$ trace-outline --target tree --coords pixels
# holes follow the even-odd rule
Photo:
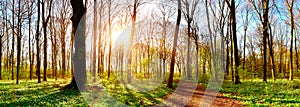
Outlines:
[[[290,55],[290,69],[289,80],[293,80],[293,40],[294,36],[293,38],[294,32],[294,15],[293,10],[294,4],[294,0],[286,0],[287,6],[288,6],[288,10],[290,15],[290,23],[291,21],[290,26],[290,51],[289,49]]]
[[[173,80],[174,71],[175,61],[176,51],[177,45],[177,41],[178,37],[179,29],[181,18],[181,0],[177,0],[178,6],[178,14],[176,23],[176,27],[174,36],[174,40],[173,45],[171,57],[170,72],[170,73],[167,85],[168,88],[172,88]]]
[[[133,39],[134,41],[135,32],[136,20],[138,11],[138,7],[142,5],[143,4],[145,3],[139,0],[134,0],[133,5],[128,7],[130,7],[130,10],[132,10],[131,16],[131,20],[132,24],[131,27],[131,31],[130,35],[129,42],[130,43],[128,47],[130,48],[132,45]],[[127,61],[129,66],[128,68],[127,75],[127,79],[128,83],[131,83],[131,76],[132,68],[131,70],[132,57],[131,59],[132,55],[132,52],[129,52]]]
[[[21,12],[22,12],[21,7],[21,0],[19,0],[18,3],[18,12],[17,17],[18,21],[17,34],[17,71],[16,80],[16,84],[19,84],[19,79],[20,65],[21,49],[21,44],[22,36],[21,31],[22,27],[21,29],[22,21],[21,23],[22,19]]]
[[[94,13],[92,14],[94,14],[93,18],[94,16],[93,27],[93,45],[91,46],[93,46],[92,50],[93,48],[93,53],[92,57],[93,55],[92,62],[92,76],[95,77],[96,75],[96,56],[97,58],[96,53],[96,49],[97,45],[96,47],[97,32],[97,28],[98,20],[97,16],[98,12],[97,9],[98,11],[97,6],[98,8],[97,0],[94,0]]]
[[[44,66],[44,72],[43,81],[47,81],[47,26],[50,19],[51,12],[52,6],[52,1],[54,0],[50,0],[49,4],[48,5],[48,15],[49,16],[45,17],[46,12],[45,14],[46,10],[44,9],[46,8],[45,4],[45,0],[42,0],[42,24],[43,28],[44,40],[44,64],[43,62]]]
[[[193,2],[187,0],[183,0],[184,5],[185,4],[184,8],[185,6],[185,11],[183,11],[186,21],[188,25],[187,32],[188,30],[187,34],[188,34],[187,40],[188,40],[187,46],[188,44],[187,51],[187,60],[186,65],[187,63],[187,70],[188,78],[190,81],[191,77],[191,73],[192,73],[190,65],[191,65],[190,63],[191,58],[190,55],[191,57],[190,53],[191,39],[192,38],[191,25],[193,21],[195,12],[196,10],[196,8],[199,2],[199,0],[197,0]]]
[[[2,30],[0,30],[0,49],[1,47],[0,54],[0,80],[2,80],[2,61],[3,51],[2,53],[3,45],[3,38],[5,34],[5,26],[7,26],[7,20],[5,23],[4,21],[6,17],[5,16],[7,13],[5,7],[6,9],[6,6],[2,4],[0,8],[2,10],[1,13],[3,18],[1,20],[1,27],[0,28],[2,28]]]
[[[261,16],[261,12],[257,5],[256,7],[255,0],[253,0],[252,3],[259,18],[262,25],[263,33],[263,42],[262,40],[263,44],[263,81],[266,82],[267,82],[267,39],[269,35],[268,33],[269,23],[269,18],[268,20],[269,14],[269,0],[262,0],[262,10],[263,12]]]
[[[14,52],[15,48],[14,43],[15,45],[14,41],[15,43],[15,19],[14,21],[15,17],[15,6],[14,8],[15,4],[15,0],[13,0],[12,9],[12,49],[10,58],[11,62],[11,66],[12,80],[14,80],[14,64],[15,66],[14,61]]]
[[[37,17],[37,23],[36,21],[37,25],[36,30],[36,36],[35,34],[36,40],[36,47],[37,57],[36,55],[37,59],[36,57],[37,63],[36,68],[37,66],[36,70],[38,78],[38,83],[41,83],[40,70],[40,64],[41,66],[40,57],[40,45],[39,47],[40,43],[39,45],[40,27],[39,23],[40,21],[40,0],[38,0],[37,3],[38,10],[36,11],[38,11],[37,14],[38,14]]]
[[[231,3],[229,3],[229,0],[226,0],[226,2],[230,10],[230,18],[232,29],[232,38],[231,42],[233,50],[233,57],[234,61],[233,66],[235,73],[234,78],[235,76],[235,84],[239,84],[241,83],[239,77],[238,70],[239,64],[238,49],[237,42],[237,38],[236,31],[237,33],[236,23],[236,19],[235,10],[236,12],[235,5],[235,1],[233,0],[231,0]]]
[[[65,74],[67,69],[66,68],[66,62],[67,64],[66,57],[66,35],[67,29],[70,23],[69,18],[71,17],[70,13],[71,15],[71,9],[69,5],[68,4],[69,0],[64,0],[58,3],[60,3],[58,10],[59,9],[58,13],[57,15],[59,19],[58,18],[59,22],[59,37],[61,45],[61,53],[60,53],[62,58],[60,59],[62,60],[61,63],[62,74],[62,78],[65,78]],[[73,45],[71,45],[71,54],[73,54]],[[71,43],[73,43],[73,36],[71,36]]]
[[[86,7],[84,5],[83,0],[70,0],[73,12],[73,15],[71,19],[72,23],[72,30],[73,36],[75,36],[74,42],[75,46],[75,51],[73,61],[77,61],[78,62],[74,62],[74,72],[72,78],[71,83],[66,86],[65,88],[73,88],[79,90],[83,90],[86,80],[86,73],[85,48],[85,22],[84,15],[86,11]],[[80,29],[77,29],[80,24]],[[78,80],[77,82],[75,79],[76,77]],[[82,65],[79,65],[79,61],[80,63]],[[75,84],[78,83],[77,85]]]
[[[28,10],[28,22],[29,20],[28,25],[28,30],[29,28],[28,33],[28,40],[29,52],[29,56],[30,70],[30,75],[29,77],[31,81],[32,79],[33,65],[34,61],[34,57],[32,53],[31,46],[32,45],[31,40],[31,26],[33,11],[33,6],[34,2],[31,2],[27,4],[28,8],[27,6]]]

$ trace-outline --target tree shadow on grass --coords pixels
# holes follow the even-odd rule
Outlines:
[[[41,96],[40,97],[37,93],[36,97],[33,97],[25,98],[21,100],[17,100],[10,103],[0,103],[0,106],[7,106],[11,107],[20,106],[47,106],[70,105],[82,105],[87,106],[83,99],[78,96],[79,95],[79,91],[73,90],[59,90],[50,94],[46,94]],[[33,92],[37,92],[41,90],[36,90]],[[30,93],[28,92],[23,92],[26,93]],[[70,101],[74,101],[75,102],[70,102]]]

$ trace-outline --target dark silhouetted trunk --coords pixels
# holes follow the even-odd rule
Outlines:
[[[168,88],[172,88],[173,80],[174,71],[175,59],[176,54],[177,42],[178,37],[179,29],[181,18],[181,0],[177,0],[178,4],[178,14],[176,23],[176,27],[174,37],[174,39],[172,51],[171,60],[170,69],[170,73],[167,85]]]
[[[85,22],[84,15],[86,11],[86,9],[82,0],[71,0],[71,4],[73,11],[73,15],[71,19],[72,21],[72,32],[74,37],[75,51],[73,58],[74,64],[74,74],[73,72],[71,83],[70,83],[64,88],[71,88],[81,90],[83,90],[86,83],[86,71],[85,50]],[[79,29],[77,29],[80,23],[80,25],[81,25]],[[77,78],[77,81],[74,79]]]

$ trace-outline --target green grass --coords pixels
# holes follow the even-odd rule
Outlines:
[[[113,79],[106,80],[102,79],[102,85],[104,91],[99,92],[97,91],[93,92],[90,90],[91,93],[81,93],[81,95],[79,91],[69,89],[65,90],[62,90],[59,88],[69,83],[69,81],[65,80],[61,80],[55,81],[50,79],[46,82],[43,82],[39,85],[36,80],[32,81],[25,81],[21,80],[19,84],[15,84],[15,81],[0,81],[0,107],[6,106],[4,107],[27,106],[88,106],[93,101],[99,101],[92,105],[107,106],[118,106],[126,104],[133,106],[149,106],[161,103],[163,101],[163,97],[175,90],[166,88],[166,84],[162,83],[160,86],[153,90],[148,92],[139,92],[126,88],[126,85],[121,84],[117,80]],[[176,84],[173,85],[176,86]]]
[[[87,106],[87,104],[82,97],[78,96],[79,92],[75,90],[67,89],[69,90],[61,90],[59,89],[59,85],[63,85],[67,83],[67,81],[63,80],[53,81],[55,80],[50,80],[47,82],[43,82],[39,84],[35,81],[22,81],[21,79],[20,84],[14,84],[15,81],[0,81],[0,106],[3,107],[28,106]]]
[[[300,107],[300,81],[298,80],[291,81],[283,80],[284,79],[280,80],[273,81],[269,80],[268,83],[262,82],[262,80],[258,79],[256,80],[242,80],[242,84],[234,84],[230,81],[224,81],[224,83],[220,91],[220,92],[225,93],[224,95],[229,97],[235,99],[243,101],[244,104],[248,106],[263,106],[261,107],[268,106],[274,106],[283,107],[287,106],[296,107]]]
[[[102,79],[99,81],[95,83],[90,84],[90,87],[93,87],[94,89],[89,89],[89,93],[87,93],[88,98],[89,97],[93,95],[93,92],[95,88],[98,93],[99,89],[94,87],[105,87],[101,90],[105,90],[103,92],[99,93],[101,97],[100,99],[94,99],[96,103],[93,103],[93,105],[97,105],[104,106],[102,105],[113,106],[121,106],[125,104],[127,105],[134,106],[151,106],[153,105],[162,103],[164,96],[174,91],[174,89],[170,89],[166,87],[166,83],[165,82],[161,83],[158,87],[153,90],[142,92],[132,89],[129,88],[132,87],[141,87],[146,85],[144,85],[139,84],[135,86],[132,86],[128,84],[124,84],[117,80],[115,76],[113,75],[108,79]],[[151,85],[144,87],[145,88],[149,87],[150,89]],[[176,85],[174,82],[173,86],[176,87]],[[93,100],[91,97],[89,101]]]

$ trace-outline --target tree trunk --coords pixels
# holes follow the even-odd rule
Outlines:
[[[14,21],[15,17],[15,7],[14,9],[15,4],[15,0],[13,0],[12,11],[12,21],[13,19],[12,24],[13,22],[12,26],[13,24],[12,29],[12,45],[11,60],[11,66],[12,80],[14,80],[14,52],[15,48],[14,43],[15,45],[14,41],[15,43],[15,27],[14,29],[15,23],[15,19]]]
[[[298,55],[297,42],[297,36],[295,36],[295,50],[296,60],[295,58],[296,62],[296,70],[298,73],[299,70],[299,66]],[[297,34],[296,33],[296,35],[297,35]]]
[[[178,4],[178,14],[176,23],[176,27],[174,37],[173,47],[172,51],[171,60],[170,69],[170,73],[167,85],[168,88],[172,88],[173,80],[174,71],[175,59],[176,54],[177,42],[178,37],[179,29],[181,18],[181,0],[177,0]]]
[[[94,0],[94,15],[93,30],[93,49],[92,47],[93,51],[92,66],[92,76],[95,77],[96,77],[96,46],[97,48],[96,44],[97,32],[97,26],[98,22],[97,21],[98,17],[97,19],[97,12],[98,14],[97,9],[98,11],[97,7],[98,3],[97,5],[97,0]]]
[[[71,19],[73,23],[72,24],[72,32],[74,37],[75,37],[74,41],[75,47],[75,51],[73,59],[74,63],[74,72],[72,76],[72,81],[64,88],[71,88],[80,90],[84,90],[84,87],[86,83],[86,71],[85,50],[85,19],[82,20],[83,17],[84,19],[84,15],[86,11],[86,9],[82,0],[72,0],[70,1],[73,9],[73,15]],[[80,23],[83,25],[78,29],[77,29]],[[74,79],[77,78],[77,81]]]
[[[41,83],[40,70],[40,64],[41,66],[40,57],[40,48],[39,44],[40,46],[39,42],[40,30],[39,32],[40,26],[39,24],[40,20],[40,0],[38,0],[38,4],[37,2],[38,8],[38,14],[37,21],[36,36],[36,44],[37,58],[36,57],[37,61],[37,69],[36,70],[38,78],[38,83]]]
[[[29,27],[28,34],[29,37],[28,38],[29,54],[29,58],[30,68],[29,72],[30,70],[30,77],[29,75],[30,80],[32,80],[32,76],[33,66],[33,60],[31,50],[31,18],[32,12],[31,7],[33,6],[32,3],[33,5],[33,1],[30,6],[28,8],[28,15],[29,13],[28,19],[29,23],[28,24]]]
[[[22,29],[21,27],[22,23],[21,22],[21,18],[20,14],[22,13],[20,13],[21,7],[21,0],[19,0],[18,3],[18,9],[19,11],[17,16],[18,18],[18,25],[17,29],[18,27],[17,32],[18,32],[17,35],[17,73],[16,78],[17,76],[16,84],[19,84],[19,73],[21,69],[20,65],[21,63],[20,56],[21,58],[21,42],[22,38],[21,29]]]
[[[234,70],[235,84],[239,84],[241,83],[239,77],[238,71],[239,63],[238,50],[237,41],[236,28],[237,30],[236,25],[236,16],[235,14],[236,10],[235,5],[235,1],[233,0],[231,0],[231,2],[230,4],[228,0],[225,1],[227,2],[229,9],[230,7],[230,16],[231,20],[232,32],[232,38],[231,42],[233,50],[233,57],[234,55],[233,60],[234,58],[233,66]]]
[[[294,0],[292,0],[290,5],[288,2],[289,7],[288,5],[289,8],[290,18],[291,25],[290,23],[290,30],[291,28],[290,35],[290,69],[289,80],[293,80],[293,42],[294,28],[294,19],[293,10]]]
[[[267,37],[269,36],[268,31],[268,26],[269,28],[268,23],[269,23],[268,19],[269,15],[268,17],[269,9],[269,0],[263,0],[263,23],[262,21],[263,27],[263,81],[266,82],[267,82],[267,43],[266,45],[267,41]]]
[[[135,27],[136,19],[138,4],[139,6],[138,0],[134,0],[133,10],[132,17],[132,27],[130,35],[129,44],[130,42],[129,47],[129,52],[127,61],[129,66],[128,68],[127,75],[127,82],[130,83],[131,83],[131,77],[133,69],[131,63],[132,65],[132,53],[130,48],[131,48],[135,33]]]
[[[272,61],[270,61],[272,66],[271,70],[272,74],[272,78],[275,82],[276,78],[276,75],[275,64],[273,50],[273,38],[271,26],[269,25],[270,36],[267,37],[269,48],[270,60]]]

